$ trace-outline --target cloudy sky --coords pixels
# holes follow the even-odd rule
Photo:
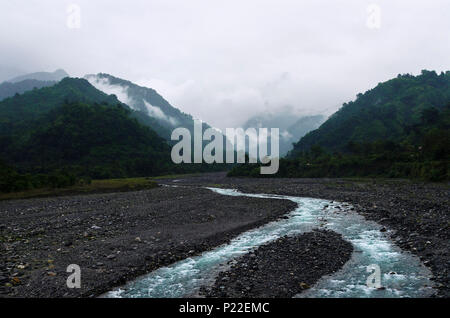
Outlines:
[[[156,89],[175,106],[220,128],[237,126],[254,114],[290,109],[299,114],[331,113],[344,102],[354,99],[355,95],[401,73],[419,74],[422,69],[441,71],[450,70],[450,0],[396,0],[376,1],[354,0],[330,1],[306,0],[117,0],[75,0],[71,1],[51,0],[0,0],[0,81],[19,74],[38,71],[52,71],[62,67],[72,76],[81,77],[89,73],[105,72]]]

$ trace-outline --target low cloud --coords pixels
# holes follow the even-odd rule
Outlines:
[[[444,71],[449,68],[450,44],[448,40],[450,2],[446,0],[425,1],[421,0],[348,0],[344,2],[331,0],[302,1],[284,0],[235,0],[221,1],[199,0],[163,0],[97,1],[77,0],[80,9],[81,29],[67,28],[67,7],[72,1],[49,0],[35,1],[16,0],[12,1],[0,1],[0,29],[7,30],[13,28],[14,32],[0,32],[0,78],[13,77],[11,70],[18,70],[22,73],[54,70],[63,67],[70,75],[82,77],[86,74],[107,73],[156,90],[174,106],[219,128],[238,127],[255,114],[270,112],[282,112],[288,104],[301,113],[328,115],[360,93],[402,73],[420,74],[421,69]],[[373,3],[379,6],[381,15],[379,27],[374,29],[367,26],[368,6]],[[126,90],[111,91],[126,102]]]
[[[89,75],[85,77],[91,84],[99,90],[109,95],[114,94],[120,102],[126,104],[132,108],[136,110],[135,105],[134,107],[135,100],[129,96],[128,91],[129,87],[127,86],[116,85],[112,85],[108,79],[99,77],[95,75]]]
[[[178,121],[174,118],[165,114],[159,107],[155,106],[152,105],[144,100],[143,101],[147,109],[149,116],[160,119],[166,121],[172,125],[172,126],[176,126],[178,123]]]

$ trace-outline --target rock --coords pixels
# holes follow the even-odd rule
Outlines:
[[[116,255],[115,254],[111,254],[107,256],[107,259],[112,259],[116,258]]]
[[[384,227],[380,229],[380,232],[385,232],[388,230]]]
[[[304,289],[309,289],[310,287],[307,283],[303,282],[302,282],[299,284],[300,288],[306,290]]]

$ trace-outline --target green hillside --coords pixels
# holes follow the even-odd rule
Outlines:
[[[29,129],[23,132],[23,138],[12,140],[7,144],[3,145],[3,159],[14,164],[22,170],[35,173],[39,172],[46,173],[63,168],[68,169],[76,175],[89,176],[93,178],[102,178],[151,175],[169,171],[170,159],[170,150],[168,144],[153,131],[141,125],[129,116],[130,111],[119,105],[115,106],[75,102],[62,105],[54,109],[29,125]]]
[[[170,147],[166,140],[158,135],[145,120],[148,116],[133,110],[121,102],[113,95],[108,95],[98,90],[85,79],[65,78],[54,86],[35,89],[6,99],[0,103],[0,191],[15,191],[46,186],[65,186],[72,185],[80,180],[150,176],[169,174],[217,170],[223,170],[225,165],[192,164],[178,165],[173,164],[170,155]]]
[[[415,178],[433,181],[450,180],[450,90],[449,86],[450,72],[442,73],[438,75],[434,72],[423,71],[420,76],[404,75],[383,83],[363,94],[359,94],[357,100],[346,104],[315,131],[310,132],[297,143],[287,159],[281,159],[277,177],[400,177]],[[247,165],[236,166],[228,175],[233,176],[248,176],[265,177],[259,174],[259,165]]]
[[[21,95],[16,95],[0,102],[0,135],[9,134],[17,132],[22,136],[22,130],[23,124],[28,125],[31,120],[35,120],[64,103],[76,102],[95,103],[107,103],[113,105],[120,103],[114,95],[107,95],[93,87],[89,82],[83,79],[71,78],[65,78],[56,85],[28,91]]]
[[[402,75],[383,83],[378,84],[375,88],[357,96],[357,100],[347,103],[316,130],[307,134],[295,144],[293,149],[288,156],[292,158],[299,156],[301,152],[310,150],[312,146],[318,145],[329,151],[346,151],[349,142],[370,142],[378,140],[388,140],[397,142],[406,137],[410,126],[420,123],[422,110],[433,107],[441,111],[450,100],[450,72],[437,74],[433,71],[423,71],[420,76]]]

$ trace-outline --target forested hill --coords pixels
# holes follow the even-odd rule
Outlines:
[[[86,176],[97,178],[148,175],[170,171],[170,149],[166,142],[149,127],[144,127],[133,118],[133,111],[123,104],[113,95],[107,95],[93,87],[86,79],[66,78],[53,86],[32,90],[20,95],[16,95],[0,102],[0,159],[24,172],[37,173],[49,173],[59,170],[65,170],[77,176]]]
[[[170,141],[171,132],[174,128],[183,127],[193,131],[193,119],[191,115],[185,113],[174,107],[157,92],[153,89],[137,85],[127,80],[121,79],[108,74],[100,73],[95,75],[86,75],[85,78],[98,89],[108,94],[117,94],[119,100],[135,110],[139,121],[144,124],[150,126],[162,137]]]
[[[380,177],[415,178],[433,181],[450,180],[450,95],[449,84],[450,72],[438,75],[434,72],[423,71],[420,76],[403,75],[381,84],[364,94],[359,94],[356,101],[346,104],[336,113],[316,130],[309,133],[296,144],[294,149],[286,159],[281,159],[278,173],[274,177]],[[228,175],[234,176],[260,176],[259,165],[246,164],[235,167]]]
[[[65,170],[77,176],[88,176],[92,178],[102,178],[152,175],[170,170],[170,149],[166,142],[150,129],[141,125],[134,119],[129,116],[130,111],[119,104],[115,106],[75,102],[64,104],[52,110],[37,120],[30,123],[27,128],[23,130],[22,138],[12,139],[4,147],[3,158],[9,163],[13,163],[23,171],[38,173],[47,173],[58,170]]]
[[[95,179],[145,176],[204,171],[224,168],[224,166],[204,165],[175,165],[171,160],[169,144],[150,127],[142,124],[147,115],[132,109],[119,101],[115,95],[108,95],[98,90],[85,79],[67,78],[52,86],[36,89],[6,99],[0,102],[0,191],[14,191],[57,184],[63,186],[72,184],[78,179]]]
[[[35,120],[57,107],[65,103],[77,102],[94,103],[105,103],[113,105],[120,104],[116,97],[112,95],[107,95],[93,87],[89,82],[83,79],[73,78],[65,78],[54,86],[46,87],[25,92],[24,94],[14,96],[6,99],[0,102],[0,135],[15,133],[23,134],[16,129],[22,129],[22,124],[26,124],[31,120]]]
[[[310,150],[312,146],[317,145],[328,151],[347,151],[349,143],[366,143],[381,140],[398,142],[407,137],[412,126],[420,124],[422,113],[425,109],[433,108],[441,112],[450,100],[450,71],[439,74],[433,71],[422,71],[421,75],[417,76],[406,74],[379,84],[374,88],[362,94],[358,94],[356,100],[347,103],[316,130],[310,132],[294,145],[294,149],[290,152],[289,157],[294,158],[299,156],[302,152]]]

